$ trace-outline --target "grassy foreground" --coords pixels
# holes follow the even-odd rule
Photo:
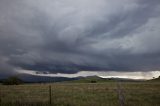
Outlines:
[[[49,106],[49,85],[53,86],[52,87],[52,89],[51,98],[52,106],[119,106],[121,101],[120,100],[117,86],[117,82],[107,82],[105,83],[66,83],[44,84],[23,85],[13,86],[6,86],[0,85],[0,102],[1,106]],[[121,92],[124,96],[124,101],[126,106],[160,106],[160,83],[158,82],[124,82],[119,84],[121,88],[120,88],[122,92]]]

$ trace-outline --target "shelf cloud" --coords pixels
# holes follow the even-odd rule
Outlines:
[[[17,70],[32,70],[44,72],[45,71],[52,73],[73,74],[78,73],[81,71],[96,71],[100,72],[104,71],[127,72],[146,72],[160,70],[160,4],[160,0],[35,0],[37,1],[29,0],[0,0],[0,76],[17,73]]]

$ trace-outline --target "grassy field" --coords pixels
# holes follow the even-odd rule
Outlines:
[[[118,106],[122,103],[121,102],[120,96],[123,95],[124,97],[125,106],[160,106],[160,83],[158,82],[123,82],[119,83],[115,82],[108,82],[104,83],[66,83],[44,84],[22,85],[8,86],[0,85],[0,101],[1,106],[49,106],[49,85],[51,85],[52,89],[51,97],[52,106]],[[119,94],[118,90],[121,89],[121,94]],[[118,88],[117,84],[121,86]]]

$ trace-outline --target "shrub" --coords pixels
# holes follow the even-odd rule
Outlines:
[[[97,83],[97,81],[93,80],[91,80],[91,83]]]
[[[2,84],[5,85],[18,85],[23,83],[23,81],[17,77],[15,76],[11,76],[13,77],[10,77],[2,81]]]

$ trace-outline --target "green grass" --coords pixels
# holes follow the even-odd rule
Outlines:
[[[119,100],[117,90],[117,83],[115,82],[107,82],[105,83],[60,83],[50,84],[52,87],[52,106],[118,106],[119,104]],[[49,84],[33,84],[29,85],[8,86],[6,86],[0,85],[1,106],[49,106]],[[159,102],[160,96],[160,83],[158,82],[125,82],[121,83],[121,88],[123,91],[125,98],[125,100],[126,106],[159,106],[160,104],[160,100]]]

